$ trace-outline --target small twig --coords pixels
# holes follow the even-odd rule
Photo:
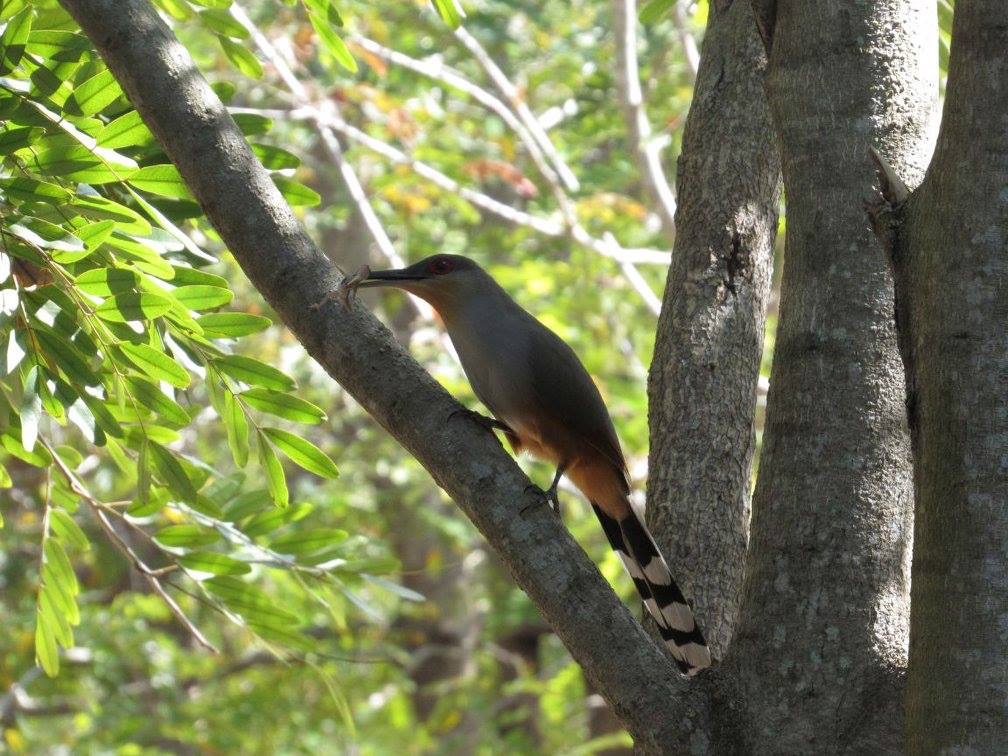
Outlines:
[[[133,549],[119,534],[108,520],[102,503],[94,497],[58,455],[54,449],[43,439],[39,437],[38,442],[48,451],[73,492],[79,496],[87,505],[102,529],[113,544],[130,559],[133,565],[165,603],[178,620],[190,633],[198,643],[213,653],[219,653],[218,649],[212,644],[186,615],[174,599],[168,594],[160,583],[158,571],[151,568],[137,555]]]

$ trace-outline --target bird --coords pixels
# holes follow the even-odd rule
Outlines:
[[[362,287],[396,287],[427,301],[441,318],[476,397],[490,410],[492,418],[467,409],[462,411],[488,428],[501,430],[516,454],[525,451],[556,466],[556,473],[545,497],[559,513],[557,489],[563,474],[588,499],[609,542],[622,561],[680,672],[689,677],[710,666],[712,656],[692,610],[644,522],[631,505],[628,471],[612,419],[597,387],[572,348],[521,306],[476,262],[460,254],[435,254],[405,268],[373,271],[366,267],[345,282],[351,293]]]

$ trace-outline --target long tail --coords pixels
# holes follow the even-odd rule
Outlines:
[[[658,625],[660,634],[682,673],[691,676],[711,665],[711,655],[703,635],[696,622],[692,610],[672,577],[670,570],[650,533],[631,507],[627,516],[620,521],[610,517],[593,502],[592,506],[612,547],[618,554],[650,613]]]

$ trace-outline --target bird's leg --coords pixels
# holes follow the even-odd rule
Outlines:
[[[512,429],[504,423],[496,419],[467,408],[454,409],[447,418],[450,420],[457,415],[466,417],[489,431],[500,430],[506,433],[514,435]]]
[[[561,516],[561,510],[558,495],[558,486],[561,478],[568,467],[568,463],[563,463],[558,466],[550,488],[544,491],[533,485],[527,486],[526,491],[534,490],[542,496],[542,500],[549,504],[558,516]],[[521,510],[523,513],[533,505],[528,505]]]

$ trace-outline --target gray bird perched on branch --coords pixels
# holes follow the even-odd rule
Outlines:
[[[379,271],[364,270],[344,283],[347,295],[358,287],[392,286],[424,298],[441,316],[475,394],[491,412],[494,418],[468,413],[484,425],[502,430],[516,453],[523,450],[556,465],[556,475],[545,497],[557,506],[557,485],[564,474],[588,498],[612,547],[616,550],[649,611],[680,670],[689,676],[710,665],[711,655],[692,612],[646,526],[630,505],[628,471],[614,427],[598,389],[572,349],[519,305],[477,264],[464,256],[439,254],[402,269]]]

